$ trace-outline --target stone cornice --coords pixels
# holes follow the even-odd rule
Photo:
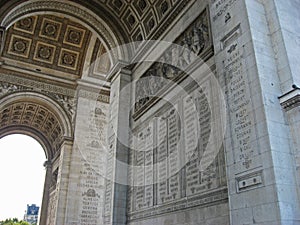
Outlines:
[[[174,202],[167,204],[159,205],[153,208],[136,212],[129,212],[129,219],[130,221],[134,221],[143,218],[143,219],[148,218],[160,216],[168,213],[175,212],[181,210],[186,210],[195,207],[206,207],[209,205],[217,205],[221,203],[219,202],[228,202],[228,192],[227,188],[223,187],[222,188],[214,190],[214,191],[204,194],[183,198],[175,202]]]
[[[290,111],[292,109],[300,106],[300,88],[295,85],[292,86],[293,89],[287,93],[279,97],[280,103],[284,110],[286,111]]]

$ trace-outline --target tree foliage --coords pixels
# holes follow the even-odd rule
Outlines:
[[[3,221],[0,221],[0,225],[30,225],[28,222],[20,220],[22,221],[20,221],[16,218],[10,219],[12,218],[8,219],[7,219]]]

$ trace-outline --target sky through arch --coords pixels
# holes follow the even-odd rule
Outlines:
[[[42,147],[36,140],[26,135],[15,134],[4,137],[0,139],[0,221],[9,218],[14,218],[23,219],[27,204],[35,204],[41,207],[44,182],[45,178],[45,169],[42,164],[46,161],[46,157]]]

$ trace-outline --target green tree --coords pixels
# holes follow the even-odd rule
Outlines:
[[[16,218],[10,219],[12,218],[8,219],[7,219],[3,221],[0,221],[0,225],[30,225],[28,222],[20,220],[22,221],[20,221]]]

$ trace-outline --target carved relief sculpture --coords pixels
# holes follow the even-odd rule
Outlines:
[[[200,57],[203,61],[207,58],[206,52],[212,49],[212,43],[210,31],[209,19],[207,9],[205,9],[195,21],[175,40],[175,44],[165,51],[158,61],[154,63],[136,83],[135,104],[135,112],[139,111],[142,108],[152,99],[156,98],[159,91],[166,87],[169,82],[166,80],[177,80],[182,72],[179,68],[184,69],[194,60],[196,56]],[[162,78],[159,83],[159,78]],[[146,77],[148,79],[142,79]],[[151,80],[157,80],[154,82]]]

